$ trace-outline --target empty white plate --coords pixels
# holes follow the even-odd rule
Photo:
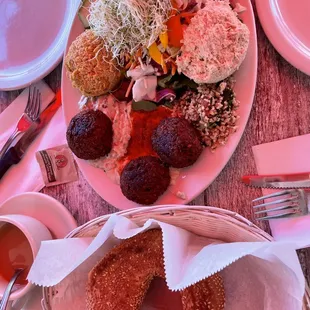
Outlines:
[[[10,90],[25,87],[47,75],[61,60],[70,28],[80,0],[55,0],[51,1],[33,0],[0,0],[0,90]]]
[[[256,3],[257,10],[260,21],[267,36],[275,48],[288,62],[301,71],[309,75],[310,75],[310,37],[309,33],[310,25],[310,0],[300,0],[296,1],[290,0],[257,0]]]

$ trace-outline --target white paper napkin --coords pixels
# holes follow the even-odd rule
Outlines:
[[[35,153],[36,151],[59,145],[66,143],[65,134],[66,128],[62,112],[62,108],[61,106],[48,125],[36,139],[28,149],[24,157],[19,164],[12,167],[10,169],[0,181],[0,204],[10,197],[23,192],[32,191],[38,191],[42,189],[44,185],[39,166],[35,158]],[[2,147],[10,135],[14,130],[17,123],[25,108],[27,101],[29,89],[27,88],[13,101],[5,111],[0,114],[0,148]],[[51,101],[55,94],[43,80],[34,85],[40,90],[42,97],[42,111]]]
[[[305,287],[304,278],[295,249],[295,244],[284,242],[222,243],[195,235],[180,228],[154,220],[147,220],[142,228],[128,219],[114,214],[103,227],[95,239],[67,239],[43,242],[28,277],[32,283],[47,286],[56,285],[57,292],[52,301],[52,308],[56,310],[75,309],[85,309],[85,290],[88,273],[98,260],[113,247],[121,241],[145,230],[160,227],[163,233],[163,241],[164,261],[167,285],[173,291],[185,288],[221,270],[224,282],[227,310],[263,310],[273,310],[277,309],[286,310],[300,310]],[[160,309],[148,306],[147,309]]]
[[[310,134],[307,135],[299,136],[274,142],[260,145],[253,147],[253,151],[258,174],[286,174],[304,172],[310,172]],[[273,236],[277,240],[291,240],[299,243],[300,248],[310,246],[310,215],[302,217],[287,219],[275,220],[269,221]],[[274,190],[264,189],[263,192],[265,195],[280,190]]]

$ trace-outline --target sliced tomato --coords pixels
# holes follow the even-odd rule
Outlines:
[[[181,41],[183,40],[183,32],[180,15],[175,15],[171,17],[170,17],[168,21],[167,20],[168,37],[169,45],[175,47],[181,47],[182,45]]]

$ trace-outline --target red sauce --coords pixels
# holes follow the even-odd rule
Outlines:
[[[147,112],[145,111],[132,111],[131,114],[132,122],[131,139],[128,145],[127,153],[124,157],[120,162],[120,171],[122,171],[123,167],[130,161],[138,157],[150,155],[157,156],[152,147],[151,139],[153,131],[156,129],[161,120],[171,116],[172,111],[166,107],[160,106],[156,110]]]

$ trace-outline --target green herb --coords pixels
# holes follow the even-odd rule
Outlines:
[[[141,101],[135,102],[134,100],[132,103],[132,110],[137,111],[152,111],[157,109],[157,105],[155,103],[150,101],[143,100]]]
[[[223,121],[219,120],[208,124],[208,129],[211,129],[222,126],[222,122]]]
[[[198,85],[197,83],[196,83],[192,80],[185,76],[186,75],[181,74],[179,80],[177,80],[179,86],[180,85],[181,87],[186,86],[192,89],[197,89]]]
[[[229,88],[225,88],[225,90],[223,92],[223,102],[227,101],[227,103],[230,110],[233,106],[233,101],[235,97],[233,90]]]
[[[166,102],[162,104],[164,106],[170,109],[173,109],[174,105],[174,103],[172,102],[166,101]]]
[[[158,85],[163,88],[167,88],[169,84],[169,83],[173,77],[172,75],[168,75],[164,77],[158,79]]]
[[[176,90],[186,87],[193,89],[197,89],[198,85],[197,83],[187,77],[183,74],[175,74],[174,76],[170,75],[168,75],[158,80],[158,85],[163,88],[170,88]]]
[[[218,125],[215,123],[209,123],[207,127],[209,128],[207,129],[211,129],[216,127]]]

